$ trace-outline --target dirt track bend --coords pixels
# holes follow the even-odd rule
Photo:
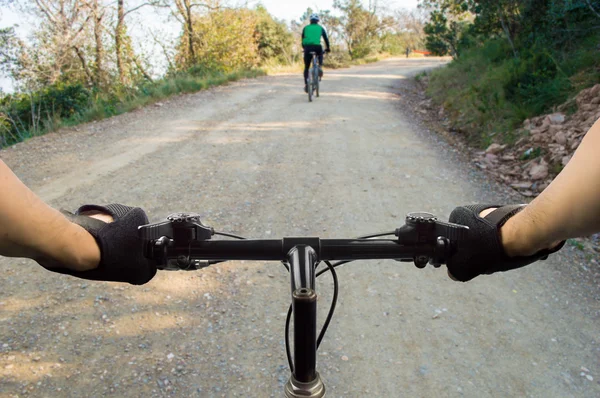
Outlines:
[[[402,80],[422,69],[438,65],[440,60],[389,60],[374,64],[325,73],[322,96],[309,105],[298,76],[280,76],[249,80],[188,96],[66,132],[41,137],[0,152],[0,157],[34,190],[55,206],[72,209],[83,203],[118,202],[143,206],[154,221],[179,210],[198,211],[209,226],[250,237],[317,235],[323,237],[348,237],[397,228],[408,211],[427,210],[446,218],[456,204],[507,199],[508,193],[486,180],[445,143],[403,116],[397,100],[402,93]],[[283,341],[283,326],[289,298],[289,283],[284,268],[277,263],[234,262],[193,273],[160,273],[146,286],[90,282],[48,273],[30,261],[0,257],[0,396],[70,397],[99,396],[132,397],[192,396],[211,397],[279,397],[288,376]],[[600,397],[600,287],[586,283],[585,272],[598,272],[598,266],[573,255],[572,247],[549,261],[503,275],[483,277],[465,285],[450,281],[444,270],[424,269],[392,261],[355,263],[340,269],[340,304],[318,356],[318,365],[331,397],[522,397]],[[331,293],[330,277],[319,283],[321,322],[325,315]]]

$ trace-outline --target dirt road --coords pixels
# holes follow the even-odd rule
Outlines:
[[[34,190],[55,206],[72,209],[83,203],[119,202],[144,207],[154,221],[179,210],[198,211],[209,226],[250,237],[317,235],[323,237],[348,237],[397,228],[408,211],[427,210],[446,218],[457,204],[508,199],[510,194],[484,178],[446,144],[402,115],[398,99],[403,93],[402,79],[441,62],[437,60],[389,60],[375,64],[325,73],[321,97],[309,104],[297,76],[269,77],[246,81],[188,96],[66,132],[41,137],[0,152],[0,156]],[[277,263],[233,262],[194,273],[160,273],[149,284],[139,287],[113,283],[90,282],[46,272],[30,261],[0,258],[0,396],[50,397],[189,397],[280,397],[288,376],[283,341],[283,326],[289,299],[289,283],[284,268]],[[409,264],[388,261],[355,263],[340,269],[340,304],[318,356],[318,365],[331,397],[522,397],[600,397],[600,289],[586,277],[599,271],[594,259],[582,257],[572,247],[547,262],[502,275],[482,277],[466,285],[450,281],[444,269],[419,270]],[[331,293],[331,280],[326,278],[318,286],[323,321]]]

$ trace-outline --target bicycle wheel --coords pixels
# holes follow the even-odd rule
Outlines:
[[[320,87],[319,70],[317,65],[314,69],[313,73],[314,73],[313,79],[315,83],[315,86],[316,96],[319,97],[320,93],[319,91]]]

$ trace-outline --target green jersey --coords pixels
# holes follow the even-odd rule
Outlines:
[[[324,35],[324,28],[320,25],[315,23],[305,26],[303,31],[302,46],[315,46],[321,45],[321,39]]]

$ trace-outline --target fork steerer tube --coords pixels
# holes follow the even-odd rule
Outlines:
[[[290,268],[292,303],[294,327],[294,354],[293,358],[294,364],[294,370],[293,374],[296,380],[302,383],[308,383],[314,381],[316,377],[317,323],[317,296],[315,290],[315,270],[318,260],[317,252],[310,246],[306,244],[299,244],[292,247],[287,254],[287,262]],[[311,243],[308,239],[304,243]],[[313,245],[319,241],[312,241]]]
[[[316,339],[317,327],[316,323],[317,295],[313,289],[302,288],[293,293],[293,303],[294,335],[294,376],[297,381],[305,383],[313,381],[316,376]]]

